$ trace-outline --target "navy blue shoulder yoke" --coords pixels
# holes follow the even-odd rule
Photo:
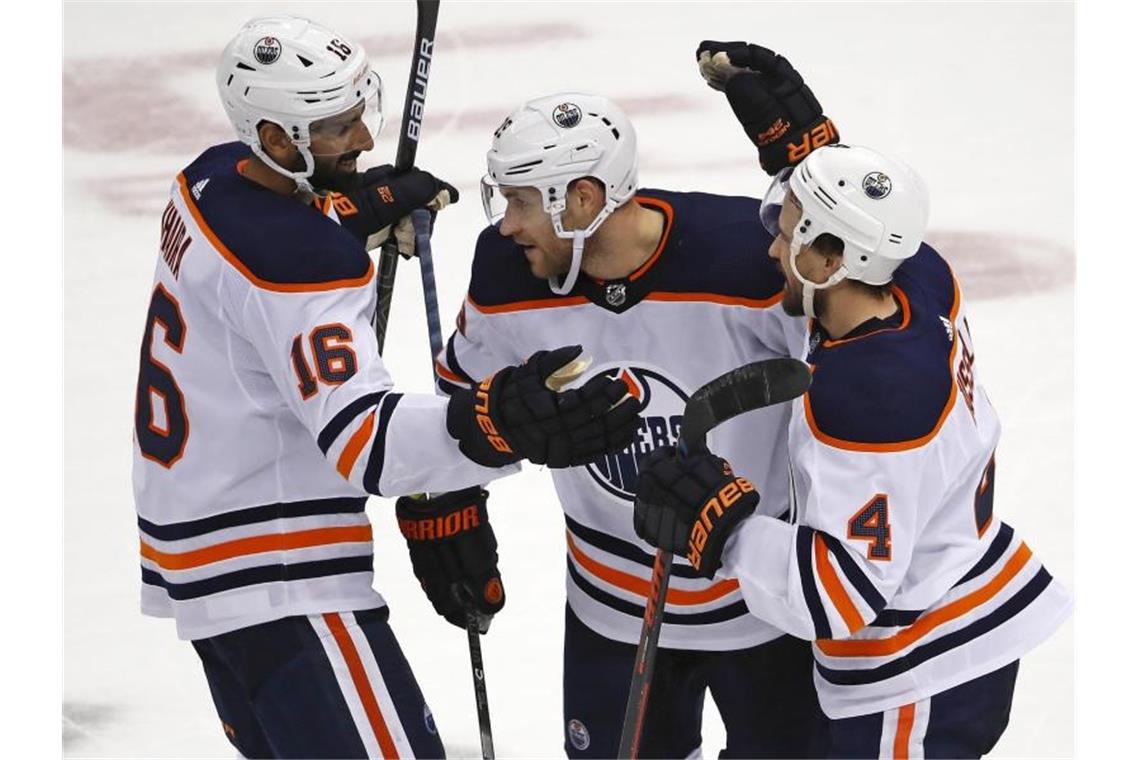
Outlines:
[[[919,251],[896,270],[892,289],[902,311],[901,324],[846,339],[824,340],[813,346],[807,360],[813,366],[813,384],[805,399],[805,412],[814,434],[824,442],[843,448],[889,452],[924,445],[937,432],[957,397],[951,364],[958,348],[957,331],[953,328],[960,302],[957,286],[947,263],[931,248],[923,243]]]
[[[255,284],[266,289],[294,291],[321,290],[364,285],[372,278],[372,262],[361,243],[347,231],[313,205],[305,206],[294,199],[274,192],[242,176],[237,165],[251,156],[250,148],[240,143],[228,143],[208,149],[184,170],[179,179],[183,186],[184,199],[219,253]]]
[[[653,277],[652,289],[657,292],[678,293],[702,293],[736,299],[777,303],[784,287],[784,280],[777,263],[767,255],[773,238],[762,226],[759,216],[760,201],[753,197],[716,195],[700,192],[675,192],[644,188],[637,195],[647,207],[665,206],[672,218],[672,228]]]

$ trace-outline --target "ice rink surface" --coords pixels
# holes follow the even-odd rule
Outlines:
[[[759,195],[767,187],[750,147],[721,95],[704,87],[692,55],[700,39],[748,39],[784,52],[804,75],[848,142],[869,144],[904,157],[924,175],[932,191],[931,239],[961,274],[977,351],[979,376],[1003,421],[997,508],[1066,586],[1073,587],[1073,9],[1065,4],[665,3],[443,3],[418,163],[457,184],[464,198],[441,216],[433,242],[445,329],[464,294],[474,237],[485,223],[477,190],[491,131],[523,99],[572,88],[609,95],[625,108],[638,130],[642,186]],[[64,11],[65,329],[65,623],[64,748],[68,757],[233,757],[216,718],[196,656],[169,623],[138,614],[138,542],[130,483],[132,408],[140,337],[158,249],[159,218],[173,176],[208,145],[233,139],[212,83],[220,49],[246,19],[281,11],[311,16],[364,44],[386,83],[388,127],[372,156],[374,163],[392,161],[414,29],[414,3],[68,3]],[[561,757],[561,641],[565,560],[562,515],[546,472],[529,466],[523,474],[491,484],[491,505],[509,603],[483,642],[497,750],[500,757]],[[464,635],[435,615],[417,587],[388,500],[373,499],[377,585],[392,607],[391,622],[429,700],[450,756],[480,756]],[[1071,757],[1073,753],[1073,626],[1071,621],[1022,663],[1011,723],[994,757]],[[384,357],[402,389],[430,392],[429,360],[417,266],[401,264]],[[724,732],[709,700],[705,715],[704,756],[716,757]]]

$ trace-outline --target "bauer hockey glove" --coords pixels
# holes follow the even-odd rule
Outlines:
[[[758,149],[761,166],[768,175],[774,176],[784,169],[799,163],[814,149],[840,141],[837,129],[823,113],[820,104],[801,76],[785,58],[766,48],[743,42],[722,42],[705,40],[697,48],[697,59],[700,72],[709,86],[724,93],[748,137]]]
[[[639,405],[623,382],[599,375],[576,389],[558,391],[561,386],[571,381],[585,369],[585,362],[576,361],[583,348],[579,345],[537,352],[521,365],[507,367],[483,380],[476,388],[456,390],[450,398],[447,416],[447,431],[459,441],[460,451],[473,461],[486,467],[499,467],[526,459],[536,464],[557,468],[586,464],[604,453],[621,450],[632,441],[640,422],[638,417]]]
[[[458,200],[458,191],[451,185],[422,170],[414,168],[403,172],[396,172],[390,164],[368,170],[360,176],[358,186],[346,193],[333,193],[333,205],[342,224],[370,250],[384,243],[394,232],[402,255],[409,257],[414,254],[414,232],[411,227],[409,215],[414,209],[423,208],[435,212]]]
[[[467,609],[475,611],[480,632],[486,634],[492,618],[505,605],[505,596],[497,563],[497,542],[488,518],[486,502],[489,492],[477,486],[463,490],[439,494],[432,498],[400,497],[396,503],[396,515],[400,529],[406,540],[414,573],[437,613],[457,627],[466,628]]]
[[[721,556],[729,536],[739,523],[753,513],[761,498],[749,480],[734,475],[727,461],[707,451],[693,452],[682,460],[673,446],[665,446],[655,450],[640,462],[634,510],[634,528],[637,535],[651,545],[687,559],[700,576],[711,579],[721,564]]]

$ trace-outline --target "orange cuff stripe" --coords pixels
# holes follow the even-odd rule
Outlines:
[[[1000,572],[982,587],[941,608],[934,610],[922,617],[912,625],[887,638],[872,640],[818,640],[816,644],[824,654],[832,656],[884,656],[897,653],[927,634],[940,625],[963,615],[994,597],[1026,564],[1033,555],[1024,541]]]
[[[380,746],[383,758],[398,758],[398,752],[388,730],[374,693],[354,644],[339,614],[325,612],[322,616],[333,635],[349,669],[351,677],[365,710],[367,717]]]
[[[365,445],[370,438],[373,430],[376,413],[374,409],[366,418],[357,430],[350,438],[337,461],[337,471],[347,480],[359,456]]]
[[[861,615],[847,593],[828,559],[828,550],[820,534],[816,533],[814,537],[815,557],[816,570],[827,594],[842,617],[851,634],[863,628],[865,623]]]
[[[650,590],[649,581],[607,566],[585,554],[576,546],[571,533],[567,530],[567,543],[570,551],[579,564],[594,576],[610,584],[647,598]],[[674,605],[695,605],[713,601],[727,595],[739,588],[739,582],[733,579],[718,582],[705,589],[696,591],[671,588],[667,590],[666,603]]]
[[[450,370],[437,359],[435,362],[435,368],[437,375],[451,382],[467,386],[468,382]]]
[[[140,554],[167,570],[180,570],[193,568],[237,557],[275,551],[283,551],[342,543],[367,542],[372,540],[372,530],[370,525],[321,528],[281,534],[254,536],[230,541],[182,553],[164,553],[140,540]]]
[[[915,703],[910,703],[899,708],[898,722],[893,747],[893,757],[897,760],[907,760],[909,749],[909,740],[915,717]]]

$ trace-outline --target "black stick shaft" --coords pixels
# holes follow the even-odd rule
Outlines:
[[[422,128],[428,81],[434,50],[434,41],[439,9],[439,0],[417,0],[417,26],[413,54],[394,167],[398,171],[411,168],[414,164]],[[374,324],[378,349],[382,355],[385,340],[399,254],[394,240],[390,240],[381,249],[379,270],[377,278],[377,306]]]
[[[665,603],[673,559],[672,553],[657,549],[652,574],[650,592],[647,598],[645,614],[631,681],[617,758],[638,758],[640,742],[649,696],[656,656],[656,652],[663,619]]]
[[[484,760],[491,760],[495,757],[485,679],[485,672],[483,664],[477,619],[476,614],[472,609],[467,611],[467,633],[479,724],[481,750]]]
[[[427,87],[434,50],[434,40],[440,0],[417,0],[417,26],[415,47],[406,95],[400,135],[394,167],[398,170],[413,167],[421,133]],[[434,375],[434,360],[442,349],[442,336],[438,314],[437,295],[430,242],[430,217],[426,211],[418,210],[411,215],[416,234],[416,254],[419,258]],[[478,622],[474,611],[468,611],[466,627],[479,726],[483,760],[494,760],[494,749]],[[382,353],[399,254],[394,242],[383,246],[380,270],[377,282],[378,293],[375,326],[378,345]]]

